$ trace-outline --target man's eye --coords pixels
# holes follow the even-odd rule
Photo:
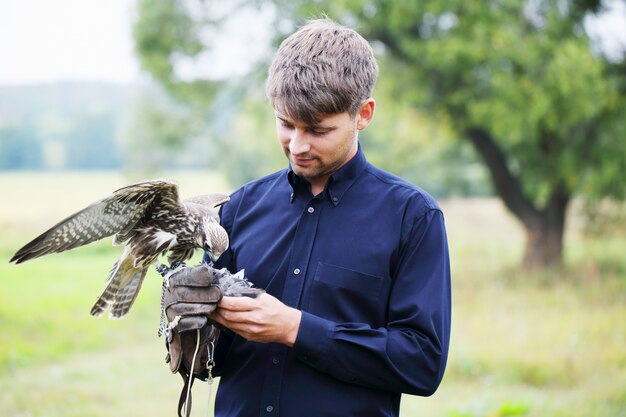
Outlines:
[[[327,130],[311,130],[310,133],[315,136],[322,136],[329,132],[325,131]]]

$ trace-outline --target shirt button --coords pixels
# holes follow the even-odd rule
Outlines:
[[[275,364],[279,364],[280,361],[279,358],[275,357],[273,358],[272,359],[272,363]]]
[[[266,410],[269,414],[270,413],[273,411],[273,407],[272,405],[268,405],[266,408]]]
[[[295,268],[297,269],[294,269],[293,273],[296,275],[299,275],[301,271],[299,268]]]
[[[339,201],[338,197],[333,197],[332,200],[335,204],[336,203]]]
[[[312,207],[308,207],[307,211],[309,212],[307,213],[312,213],[314,212],[314,208]]]

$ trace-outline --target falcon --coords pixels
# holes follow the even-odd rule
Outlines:
[[[179,265],[193,256],[195,249],[203,249],[214,262],[228,248],[229,242],[227,233],[219,224],[218,208],[230,200],[226,194],[210,194],[179,201],[177,184],[168,180],[150,180],[129,185],[115,191],[107,197],[97,201],[63,220],[18,250],[10,261],[17,264],[49,254],[62,252],[82,246],[113,235],[113,245],[125,245],[123,253],[110,271],[105,288],[90,311],[91,316],[100,316],[108,311],[111,318],[123,317],[133,305],[149,267],[153,264],[160,266],[158,257],[165,254],[171,266]]]

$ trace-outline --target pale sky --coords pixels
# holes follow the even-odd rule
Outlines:
[[[64,80],[101,80],[119,82],[129,82],[139,78],[139,69],[133,51],[131,26],[135,0],[0,0],[0,85],[34,83]]]
[[[610,10],[602,15],[600,18],[594,17],[585,19],[586,28],[589,34],[594,38],[598,37],[603,49],[611,56],[615,57],[620,56],[620,52],[626,50],[626,6],[623,1],[617,0],[608,0]]]
[[[0,0],[0,85],[10,85],[71,80],[75,81],[94,80],[121,82],[131,82],[141,77],[137,61],[133,53],[132,30],[135,0]],[[215,69],[217,63],[231,63],[221,73],[232,75],[233,71],[241,70],[240,62],[251,61],[250,49],[223,45],[220,51],[210,57],[201,57],[194,65],[181,65],[182,78]],[[591,20],[586,23],[589,30],[603,36],[606,48],[626,47],[626,6],[620,1],[615,1],[616,8],[613,13],[600,21]],[[267,31],[261,27],[254,27],[260,16],[251,17],[243,14],[231,26],[240,37],[240,42],[248,45],[269,42],[268,38],[260,40]]]

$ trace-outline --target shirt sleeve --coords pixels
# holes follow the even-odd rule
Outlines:
[[[328,373],[341,380],[377,389],[426,396],[434,393],[441,381],[446,365],[449,342],[451,318],[451,283],[448,247],[443,215],[439,209],[430,209],[407,227],[408,235],[402,247],[388,304],[388,321],[385,327],[375,329],[364,323],[337,323],[303,311],[302,318],[294,350],[297,357],[320,371]]]

